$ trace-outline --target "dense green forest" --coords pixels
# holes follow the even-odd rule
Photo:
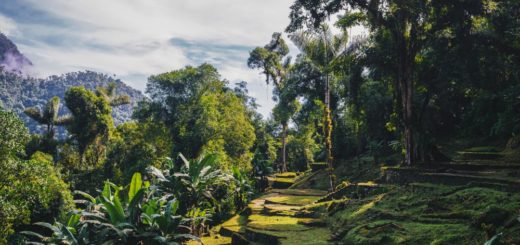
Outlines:
[[[276,105],[267,119],[257,112],[258,104],[249,93],[247,82],[230,84],[213,65],[206,63],[151,75],[146,84],[145,97],[107,76],[92,72],[73,73],[44,80],[27,77],[2,69],[0,73],[0,96],[4,102],[0,110],[0,231],[0,244],[221,244],[520,244],[520,30],[520,2],[516,0],[401,1],[393,0],[295,0],[289,11],[290,23],[285,30],[274,33],[268,43],[250,50],[247,66],[261,73],[267,84],[272,84]],[[127,121],[124,112],[115,120],[113,111],[132,107],[131,119]],[[288,56],[291,42],[300,51],[296,57]],[[362,34],[352,35],[353,27],[363,27]],[[28,131],[37,124],[40,131]]]
[[[56,96],[63,100],[66,90],[73,86],[83,86],[88,89],[93,90],[99,87],[108,86],[113,82],[117,87],[115,91],[118,95],[128,95],[131,99],[131,103],[112,108],[114,109],[112,115],[116,126],[131,119],[133,106],[136,106],[138,101],[145,99],[141,92],[131,88],[120,80],[100,73],[90,71],[76,72],[66,74],[58,76],[51,76],[45,79],[39,79],[28,76],[24,76],[20,74],[6,71],[0,71],[0,100],[4,107],[12,110],[16,112],[28,127],[31,133],[36,133],[41,134],[45,132],[45,127],[25,114],[24,110],[31,107],[38,107],[43,108],[52,97]],[[57,137],[61,139],[66,138],[66,132],[65,128],[57,128]],[[62,106],[58,112],[61,115],[65,115],[69,112],[66,107]]]

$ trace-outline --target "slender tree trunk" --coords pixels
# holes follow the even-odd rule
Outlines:
[[[286,158],[286,145],[287,127],[287,122],[283,122],[282,125],[282,170],[280,171],[285,172],[287,171]]]
[[[326,78],[325,91],[325,120],[324,124],[325,132],[325,141],[326,159],[327,167],[329,178],[330,192],[334,191],[334,186],[335,188],[334,181],[333,168],[332,145],[332,138],[331,140],[332,132],[332,123],[330,105],[330,86],[328,74]]]
[[[412,108],[413,100],[412,95],[413,97],[413,88],[411,78],[406,79],[408,84],[407,87],[407,95],[406,118],[405,117],[406,124],[406,128],[405,133],[407,148],[407,154],[406,159],[408,164],[410,165],[414,164],[415,154],[414,149],[415,151],[413,124],[413,112]]]
[[[399,65],[397,77],[398,88],[401,96],[402,113],[402,117],[404,129],[405,152],[405,165],[413,165],[415,158],[414,146],[413,115],[413,81],[412,74],[413,64],[415,57],[415,53],[410,46],[409,41],[407,42],[405,37],[401,37],[399,41]]]

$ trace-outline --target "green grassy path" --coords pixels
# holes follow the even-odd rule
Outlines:
[[[203,243],[208,245],[219,244],[279,244],[310,245],[329,244],[328,240],[331,235],[330,230],[326,227],[326,223],[321,219],[321,214],[313,211],[306,210],[305,206],[313,203],[327,194],[326,191],[311,189],[272,189],[260,197],[251,201],[246,210],[220,225],[214,228],[210,236],[202,238]]]

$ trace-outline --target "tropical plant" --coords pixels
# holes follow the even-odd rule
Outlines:
[[[72,87],[65,93],[65,104],[70,111],[72,116],[71,122],[68,125],[68,130],[72,138],[76,141],[81,158],[82,164],[87,150],[90,147],[96,152],[92,154],[96,158],[93,164],[97,164],[100,160],[99,157],[104,155],[105,149],[104,144],[108,141],[114,126],[111,114],[112,110],[106,98],[102,96],[98,96],[93,92],[88,90],[83,87]]]
[[[52,224],[44,222],[38,222],[34,223],[34,226],[41,228],[50,230],[52,235],[48,236],[32,231],[23,231],[19,233],[28,238],[25,243],[32,244],[64,244],[79,245],[88,244],[88,237],[86,231],[88,227],[87,225],[83,225],[78,232],[77,227],[80,227],[79,224],[81,215],[77,214],[71,214],[68,219],[67,223],[56,222]]]
[[[182,225],[188,221],[177,214],[179,201],[169,196],[154,196],[148,182],[143,182],[140,173],[135,173],[130,184],[125,188],[106,181],[104,187],[99,196],[95,198],[86,193],[79,191],[75,192],[85,199],[77,201],[78,205],[82,205],[84,209],[71,214],[66,224],[58,222],[53,224],[45,223],[34,224],[52,230],[52,234],[49,238],[36,232],[24,231],[24,235],[37,241],[49,243],[82,244],[178,244],[187,239],[199,240],[198,238],[188,233],[179,233],[183,231],[190,231],[189,227]],[[126,195],[122,195],[122,191],[126,191]]]
[[[250,200],[253,194],[253,188],[252,188],[250,179],[242,172],[236,167],[232,167],[232,172],[236,188],[235,201],[235,205],[237,209],[238,210],[242,210]]]
[[[220,164],[225,168],[230,169],[230,166],[239,166],[244,170],[250,169],[252,156],[249,150],[253,146],[255,139],[254,129],[249,116],[249,112],[243,94],[239,95],[227,87],[227,81],[222,79],[216,68],[208,64],[203,64],[197,67],[188,66],[182,69],[151,76],[148,80],[146,92],[151,99],[140,103],[133,116],[141,122],[150,121],[154,123],[165,125],[168,130],[169,136],[173,143],[173,149],[169,152],[182,153],[189,158],[194,158],[203,153],[218,153],[220,157]]]
[[[323,99],[324,105],[324,116],[323,120],[324,130],[324,140],[326,156],[326,161],[328,166],[330,189],[332,192],[334,188],[333,164],[332,149],[332,122],[330,101],[331,81],[330,76],[332,72],[333,66],[337,59],[346,54],[348,38],[346,31],[341,32],[339,35],[334,35],[327,24],[323,24],[313,30],[302,31],[296,32],[291,35],[291,39],[304,54],[304,59],[308,59],[310,63],[317,67],[324,77],[325,82],[324,87],[324,95]]]
[[[213,154],[202,156],[196,159],[189,161],[181,154],[178,155],[181,162],[181,167],[175,165],[171,158],[166,158],[168,170],[160,170],[152,166],[148,168],[148,172],[156,178],[159,191],[165,194],[169,194],[174,196],[180,200],[180,205],[179,210],[181,214],[186,214],[191,210],[197,208],[215,208],[218,204],[213,195],[215,188],[219,183],[223,183],[231,181],[233,177],[219,169],[217,165],[218,162],[217,155]]]
[[[281,97],[283,93],[291,66],[291,58],[289,55],[289,49],[283,38],[281,33],[274,33],[273,32],[271,42],[263,47],[258,47],[251,51],[247,63],[248,67],[252,69],[260,69],[265,76],[267,84],[272,83],[275,85],[275,91],[276,96],[275,99],[280,100],[276,107],[276,111],[274,112],[276,120],[281,124],[282,128],[281,139],[282,137],[282,162],[281,171],[287,171],[286,156],[286,141],[289,119],[296,112],[295,100],[288,100]]]
[[[112,82],[106,87],[98,87],[96,90],[96,94],[101,97],[104,97],[109,103],[112,107],[120,106],[123,105],[131,103],[131,98],[127,95],[117,95],[116,90],[116,88],[117,84]]]
[[[267,160],[260,160],[256,162],[255,163],[253,170],[253,175],[257,180],[256,186],[258,190],[263,191],[268,187],[268,181],[267,177],[273,173],[274,172],[272,168]]]
[[[194,208],[189,210],[185,217],[190,220],[190,228],[192,232],[193,235],[197,236],[201,236],[208,233],[209,231],[207,223],[207,222],[210,217],[210,212],[212,211],[208,209]]]
[[[68,115],[59,117],[60,101],[59,97],[55,96],[49,100],[45,106],[42,111],[38,107],[33,107],[27,108],[24,112],[25,114],[37,122],[46,125],[46,137],[50,138],[50,139],[54,138],[55,132],[55,126],[63,126],[69,124],[72,118]]]

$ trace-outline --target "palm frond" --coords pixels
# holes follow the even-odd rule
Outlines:
[[[44,124],[46,123],[42,114],[39,109],[40,108],[35,107],[31,107],[24,110],[24,113],[32,119],[38,122],[39,123]]]
[[[55,125],[60,126],[64,126],[68,125],[73,122],[73,117],[70,115],[64,115],[66,116],[57,117],[54,122]]]
[[[131,102],[131,98],[127,95],[122,95],[118,96],[114,96],[110,101],[110,105],[115,107],[116,106],[124,105],[126,104],[130,104]]]

